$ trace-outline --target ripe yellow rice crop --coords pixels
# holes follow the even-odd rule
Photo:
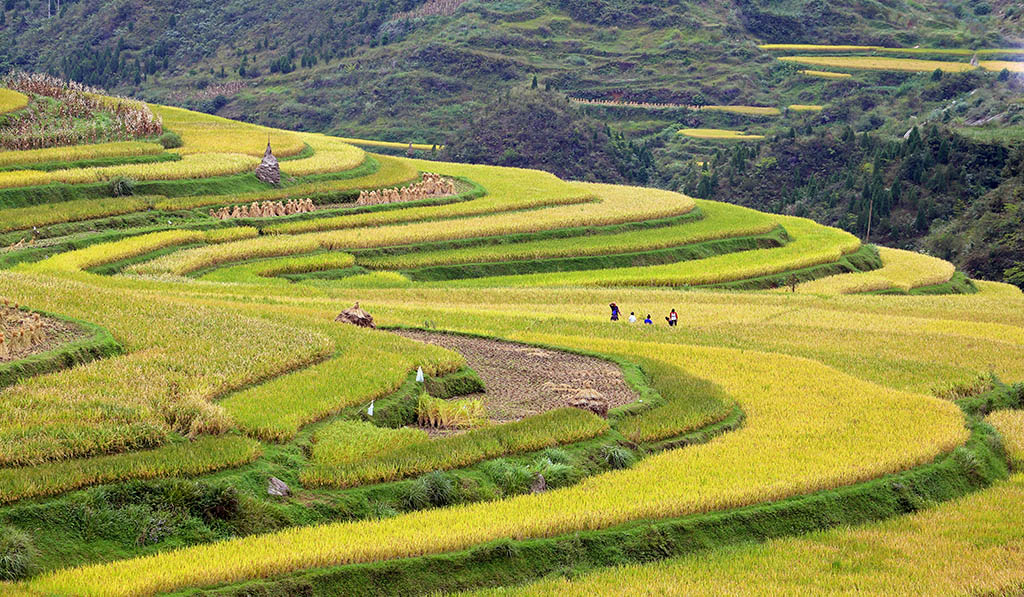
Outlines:
[[[1018,61],[980,61],[979,64],[982,68],[992,71],[1000,71],[1005,69],[1011,72],[1020,73],[1024,73],[1024,62]]]
[[[75,161],[102,158],[111,158],[161,154],[164,150],[162,146],[155,143],[132,141],[119,141],[106,143],[91,144],[30,150],[12,151],[0,151],[0,166],[5,167],[23,164],[31,164],[48,162],[67,161],[71,162]]]
[[[259,456],[262,450],[258,442],[235,435],[201,437],[194,441],[174,443],[153,450],[98,456],[93,458],[50,463],[24,468],[0,469],[0,504],[27,498],[54,495],[89,485],[134,479],[142,479],[175,475],[197,475],[215,470],[237,466],[250,462]]]
[[[273,278],[282,274],[311,272],[346,268],[354,265],[355,259],[352,255],[341,253],[327,253],[298,257],[259,261],[215,270],[205,275],[201,279],[210,281],[248,283],[265,283],[270,282],[269,278]],[[282,278],[279,283],[288,283]]]
[[[909,251],[879,247],[879,251],[883,264],[882,268],[875,271],[836,275],[812,281],[798,285],[797,291],[816,294],[847,294],[892,289],[907,291],[916,288],[944,283],[949,281],[955,272],[955,265],[940,259]]]
[[[757,106],[733,105],[707,105],[700,107],[700,110],[724,112],[746,115],[769,116],[776,116],[782,114],[778,108]]]
[[[466,362],[460,355],[433,345],[424,345],[387,332],[362,329],[336,324],[329,315],[312,326],[305,320],[305,327],[313,329],[332,339],[336,348],[335,354],[327,360],[230,395],[218,403],[245,433],[262,439],[280,441],[292,438],[303,425],[318,420],[343,408],[367,403],[397,390],[407,374],[421,366],[427,375],[443,375],[456,370]]]
[[[263,155],[269,139],[276,157],[287,157],[301,153],[306,148],[300,134],[288,131],[244,123],[220,117],[173,107],[150,104],[152,111],[162,118],[164,129],[178,133],[182,138],[184,145],[174,151],[183,155],[198,153],[211,154],[242,154],[259,158]]]
[[[0,232],[29,229],[33,227],[132,213],[149,209],[159,197],[141,196],[77,200],[4,210],[0,222]]]
[[[991,296],[1019,297],[1023,294],[1021,288],[1011,284],[980,280],[973,280],[973,282],[978,289],[980,293]]]
[[[406,209],[349,215],[278,224],[267,227],[264,231],[273,234],[286,234],[343,229],[478,215],[556,205],[583,203],[594,199],[591,194],[582,193],[550,173],[514,168],[505,168],[394,158],[420,171],[437,173],[443,175],[469,178],[486,188],[487,195],[478,199],[440,206],[411,207]]]
[[[814,77],[834,79],[840,79],[851,78],[853,74],[814,70],[809,70],[808,69],[797,71],[801,74]]]
[[[953,48],[907,48],[857,45],[788,44],[763,44],[758,46],[761,49],[771,51],[860,52],[870,51],[875,52],[923,54],[942,54],[963,56],[1005,54],[1024,54],[1024,48],[991,48],[983,49]]]
[[[823,106],[819,105],[813,105],[793,104],[788,106],[789,110],[801,112],[818,112],[823,110]]]
[[[250,227],[230,227],[232,228],[214,229],[205,232],[203,240],[206,242],[215,244],[235,241],[250,238],[258,236],[259,232],[256,228]]]
[[[938,69],[945,72],[964,72],[977,68],[966,62],[956,62],[900,58],[853,56],[782,56],[779,60],[803,65],[842,68],[860,70],[877,70],[915,72],[930,72]]]
[[[28,105],[28,97],[20,92],[4,88],[0,88],[0,114],[20,110]]]
[[[487,197],[456,204],[332,218],[325,228],[254,238],[254,228],[176,231],[98,245],[0,273],[0,295],[102,325],[124,344],[127,354],[18,383],[0,391],[0,467],[0,486],[9,473],[19,495],[45,494],[102,480],[199,470],[191,459],[134,461],[132,457],[173,452],[178,433],[195,441],[255,443],[229,431],[275,441],[294,437],[304,425],[347,407],[361,405],[396,388],[418,365],[433,374],[462,366],[461,356],[387,333],[333,323],[337,311],[358,299],[382,325],[420,325],[610,354],[679,376],[713,385],[748,414],[744,427],[708,443],[654,455],[633,468],[590,478],[573,487],[512,499],[415,513],[386,520],[297,528],[135,559],[47,573],[29,582],[37,594],[134,595],[269,576],[313,567],[445,552],[504,537],[529,538],[760,503],[864,480],[924,463],[964,442],[963,418],[952,403],[923,395],[970,383],[989,370],[1008,382],[1024,379],[1024,299],[1003,286],[983,285],[979,295],[934,297],[820,296],[801,294],[694,292],[625,286],[698,284],[747,278],[833,260],[860,245],[851,235],[797,218],[747,213],[740,208],[700,201],[706,220],[614,240],[621,247],[645,247],[781,224],[795,240],[785,247],[738,253],[683,264],[533,277],[496,278],[459,285],[417,286],[390,272],[310,284],[270,284],[261,274],[351,263],[349,255],[307,253],[637,221],[688,213],[696,202],[664,191],[564,182],[544,173],[395,159],[396,168],[467,177],[487,187]],[[453,251],[451,260],[462,262],[476,250],[499,260],[511,256],[601,254],[601,244],[586,237]],[[160,258],[135,269],[160,274],[189,273],[232,262],[201,280],[177,277],[96,276],[78,270],[184,244],[219,243]],[[824,548],[793,547],[782,550],[780,573],[831,566],[838,538]],[[1000,556],[959,542],[964,530],[946,545],[940,532],[923,536],[922,561],[954,562],[962,550],[982,557]],[[606,306],[611,300],[639,314],[652,312],[659,326],[607,322]],[[886,263],[893,276],[920,282],[923,268],[897,268],[899,257]],[[919,579],[895,575],[891,587],[931,588]],[[659,322],[670,307],[679,309],[680,327],[670,328]],[[632,438],[662,438],[661,430],[622,429]],[[778,592],[820,587],[798,577]],[[1015,551],[998,568],[1020,574]],[[896,543],[869,544],[884,559]],[[957,588],[955,574],[933,586]],[[1019,492],[1004,499],[1006,507],[1019,505]],[[461,462],[440,450],[438,462]],[[1005,514],[992,525],[1005,533]],[[288,258],[238,263],[281,254]],[[69,459],[113,453],[77,463]],[[673,590],[653,580],[654,590]],[[442,251],[429,258],[444,263]]]
[[[366,155],[363,150],[343,142],[339,139],[319,134],[306,133],[301,135],[301,139],[313,149],[314,153],[311,157],[281,162],[281,171],[283,175],[296,176],[340,172],[357,167],[365,160]]]
[[[200,207],[297,198],[303,198],[323,193],[333,193],[357,189],[368,189],[395,186],[410,182],[418,177],[418,171],[409,161],[385,156],[374,156],[374,160],[380,164],[377,171],[367,175],[344,179],[303,183],[242,194],[189,196],[167,198],[154,204],[154,208],[164,210],[190,209]]]
[[[701,128],[680,129],[679,133],[686,136],[694,138],[703,139],[742,140],[754,140],[763,139],[764,135],[748,134],[741,131],[721,129]]]
[[[435,148],[440,149],[444,146],[437,146],[429,144],[411,143],[394,142],[362,139],[356,138],[338,137],[342,142],[354,145],[372,147],[383,147],[395,149],[407,149],[411,146],[413,150],[429,151]]]
[[[299,479],[307,486],[324,486],[347,487],[368,483],[395,480],[435,470],[446,470],[465,467],[495,457],[534,451],[563,444],[567,444],[598,436],[610,428],[605,420],[589,412],[569,407],[564,407],[514,422],[475,429],[463,434],[416,442],[377,451],[358,461],[334,463],[318,462],[304,470]],[[472,399],[452,401],[426,397],[428,402],[435,401],[439,408],[466,411],[450,413],[455,421],[471,422],[483,416],[473,411],[483,409],[482,401]],[[430,413],[429,418],[446,416],[440,413]]]
[[[124,239],[114,242],[95,245],[85,248],[56,255],[27,267],[37,271],[77,271],[138,256],[167,247],[203,241],[205,237],[204,232],[189,230],[168,230]]]
[[[120,177],[131,178],[137,180],[173,180],[227,175],[235,174],[253,169],[260,162],[257,158],[240,154],[221,154],[206,153],[185,155],[180,161],[172,161],[87,168],[80,168],[50,171],[20,170],[0,173],[0,188],[41,185],[57,182],[75,184],[101,182]]]
[[[318,465],[335,465],[353,464],[388,450],[394,450],[410,445],[431,440],[428,434],[420,429],[407,427],[397,429],[383,428],[366,421],[341,420],[331,424],[315,434],[311,460]]]
[[[340,230],[316,234],[264,236],[256,239],[212,247],[201,247],[169,255],[135,267],[132,271],[142,274],[169,273],[179,275],[244,259],[290,255],[321,250],[341,250],[473,237],[555,229],[570,226],[603,225],[681,215],[690,212],[696,206],[693,199],[681,194],[651,189],[582,183],[562,183],[572,197],[599,197],[600,201],[576,205],[558,206],[545,209],[458,219],[458,227],[446,221],[432,221],[377,227],[370,233],[365,229]],[[341,220],[363,222],[386,218],[398,211],[344,216]],[[449,211],[440,209],[457,205],[434,208],[413,208],[403,211],[434,214]],[[292,229],[288,226],[277,229]]]
[[[94,596],[132,596],[274,575],[313,567],[403,557],[460,549],[502,537],[541,537],[612,526],[633,520],[676,516],[769,501],[864,480],[924,463],[964,442],[967,435],[958,407],[940,400],[888,390],[845,375],[813,361],[760,352],[729,349],[552,337],[538,340],[663,360],[722,386],[748,413],[746,426],[711,443],[654,455],[632,468],[590,478],[573,487],[501,501],[418,512],[385,520],[303,527],[129,560],[58,571],[35,578],[28,586],[34,590]]]
[[[791,44],[777,43],[775,44],[764,44],[758,45],[758,48],[769,51],[825,51],[836,52],[851,51],[880,50],[880,46],[840,45],[799,44]]]
[[[440,328],[528,341],[521,333],[539,328],[564,335],[575,334],[583,325],[605,321],[604,306],[613,300],[629,311],[659,315],[677,307],[680,315],[679,329],[660,325],[639,329],[622,325],[590,325],[585,334],[620,339],[635,339],[638,333],[661,342],[684,341],[717,347],[727,338],[743,347],[812,358],[859,378],[903,390],[935,395],[952,387],[975,384],[979,374],[993,372],[1003,380],[1024,379],[1024,299],[975,295],[933,297],[839,296],[824,298],[801,294],[693,292],[684,294],[668,289],[548,289],[504,287],[487,289],[417,288],[406,291],[389,290],[375,293],[376,301],[386,301],[388,310],[380,314],[383,323],[413,325],[428,319]],[[443,307],[457,297],[459,308]]]
[[[133,266],[126,271],[131,273],[148,275],[157,274],[168,274],[181,275],[234,262],[315,252],[326,248],[315,235],[301,235],[299,236],[271,236],[254,238],[212,246],[200,247],[170,254],[152,261]]]
[[[1018,410],[1002,410],[990,414],[986,420],[995,427],[1003,438],[1006,451],[1018,470],[1024,465],[1024,411]]]
[[[450,250],[428,251],[399,255],[360,259],[360,263],[374,268],[409,269],[438,265],[550,258],[646,251],[731,237],[768,233],[779,225],[770,215],[741,207],[713,201],[695,200],[704,216],[701,220],[670,227],[633,231],[616,234],[587,236],[571,239],[557,239]]]
[[[89,282],[98,276],[82,276],[78,279],[24,273],[0,275],[0,295],[18,297],[38,308],[102,325],[125,347],[127,354],[100,360],[48,375],[29,378],[2,390],[3,416],[0,420],[0,465],[29,464],[159,446],[172,430],[184,434],[219,433],[232,428],[231,419],[211,399],[319,359],[334,350],[330,338],[306,329],[272,322],[236,307],[230,309],[156,295],[126,293],[122,288],[106,288]]]
[[[731,253],[703,259],[663,265],[604,269],[587,271],[533,274],[448,281],[443,284],[450,287],[523,286],[686,286],[716,284],[764,276],[836,261],[845,254],[856,251],[860,246],[860,241],[850,233],[821,225],[809,220],[788,216],[774,216],[795,240],[782,247]]]
[[[1024,582],[1024,550],[1020,549],[1024,524],[1024,475],[1018,474],[990,489],[904,517],[853,528],[843,528],[753,545],[743,545],[654,563],[611,568],[571,579],[555,578],[524,586],[458,594],[464,597],[578,597],[589,596],[632,597],[641,586],[645,594],[668,597],[728,595],[747,596],[774,595],[880,595],[906,597],[962,595],[1013,595]]]

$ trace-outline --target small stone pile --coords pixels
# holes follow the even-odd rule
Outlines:
[[[4,298],[3,304],[0,308],[0,359],[8,359],[17,354],[31,349],[47,341],[47,333],[38,313],[28,313],[21,310],[17,303],[12,304]]]
[[[311,212],[316,209],[312,199],[292,199],[286,203],[265,201],[261,203],[254,202],[248,206],[244,205],[228,206],[209,212],[211,216],[218,219],[255,218],[262,218],[277,217]]]
[[[357,205],[370,205],[414,201],[428,198],[449,196],[456,194],[455,182],[451,179],[445,178],[438,174],[430,173],[424,173],[421,181],[415,185],[399,188],[393,188],[370,191],[361,191],[357,201]]]

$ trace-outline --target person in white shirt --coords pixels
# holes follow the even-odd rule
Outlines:
[[[637,319],[634,312],[631,312],[629,316],[628,321],[630,323],[636,323]]]

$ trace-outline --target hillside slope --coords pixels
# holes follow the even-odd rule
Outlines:
[[[1021,11],[1011,2],[826,2],[807,0],[778,3],[762,0],[698,1],[521,0],[502,2],[449,0],[370,2],[340,2],[333,0],[269,5],[251,0],[211,3],[182,0],[159,6],[137,0],[81,0],[63,3],[54,17],[48,19],[46,3],[7,1],[0,37],[0,66],[45,70],[86,83],[167,103],[221,110],[223,115],[309,130],[345,129],[393,138],[437,142],[478,102],[535,74],[545,83],[574,95],[601,96],[610,92],[685,103],[700,93],[711,103],[758,103],[771,90],[758,81],[773,58],[755,47],[760,42],[848,43],[905,46],[1004,47],[1022,39]]]

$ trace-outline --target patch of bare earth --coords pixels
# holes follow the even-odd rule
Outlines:
[[[54,318],[40,317],[46,340],[28,348],[15,351],[10,351],[7,357],[0,356],[0,363],[10,362],[53,350],[65,344],[88,336],[88,331],[80,326]],[[7,309],[4,320],[0,322],[0,332],[3,332],[6,338],[11,338],[14,332],[22,328],[22,323],[30,320],[30,314],[20,311],[16,316]]]
[[[498,423],[510,422],[566,406],[587,389],[596,390],[611,408],[637,401],[638,397],[625,382],[618,366],[601,359],[503,341],[415,330],[397,330],[396,333],[408,338],[440,346],[462,354],[469,365],[483,380],[487,392],[471,396],[485,401],[489,419]]]

